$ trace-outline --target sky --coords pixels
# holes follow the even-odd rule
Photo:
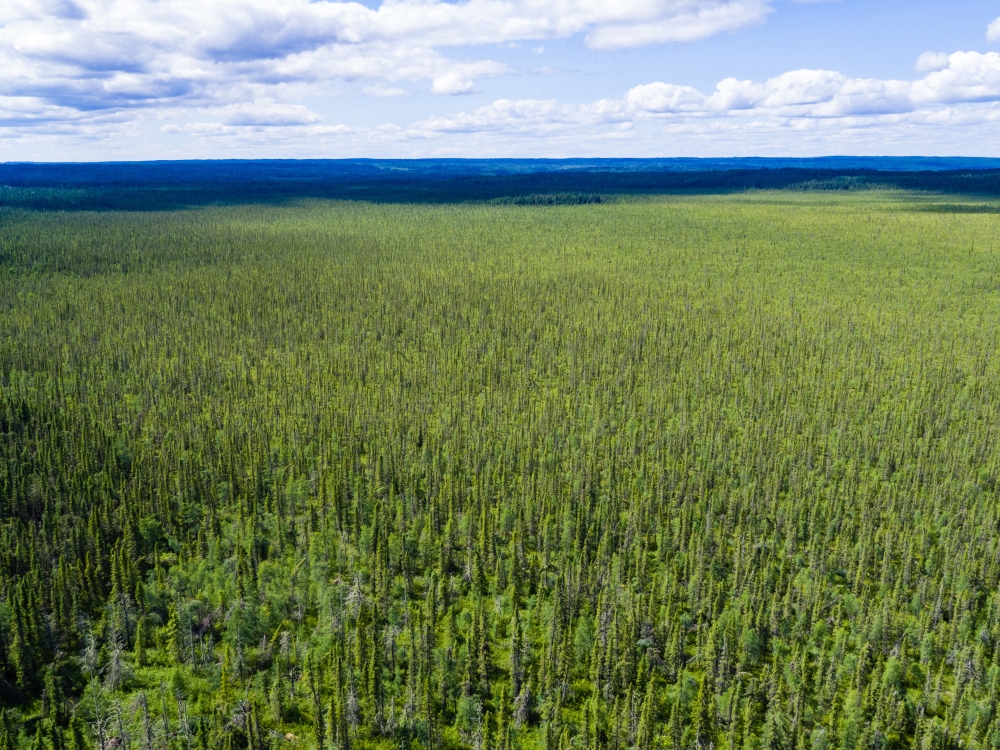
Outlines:
[[[70,161],[199,158],[628,157],[714,156],[951,155],[1000,157],[1000,2],[900,0],[384,0],[0,0],[0,161]]]

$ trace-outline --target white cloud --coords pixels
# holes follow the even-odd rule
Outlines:
[[[431,93],[435,94],[456,95],[473,93],[475,89],[475,79],[485,76],[498,75],[508,70],[506,66],[496,64],[489,61],[483,61],[456,65],[442,75],[435,77],[432,82]]]
[[[792,107],[800,108],[831,101],[836,94],[841,91],[846,81],[845,77],[836,72],[821,70],[800,70],[786,73],[769,80],[765,85],[765,97],[759,105],[769,109],[778,109]]]
[[[374,9],[357,2],[327,0],[0,0],[0,96],[29,97],[38,102],[39,117],[51,106],[75,109],[82,120],[88,112],[219,106],[284,97],[280,87],[310,87],[319,94],[334,81],[369,81],[371,92],[401,91],[394,83],[428,81],[433,93],[458,94],[474,91],[476,79],[512,72],[508,65],[490,60],[453,60],[441,50],[459,46],[507,43],[582,35],[588,46],[605,49],[699,39],[763,20],[770,10],[769,0],[615,0],[386,0]]]
[[[219,108],[216,112],[223,124],[236,126],[290,126],[311,124],[321,121],[321,117],[304,106],[270,102],[242,103]]]
[[[630,90],[625,97],[625,104],[630,109],[656,113],[671,112],[696,111],[704,109],[707,97],[696,89],[688,86],[681,86],[659,82],[637,86]]]
[[[733,2],[715,3],[677,3],[686,7],[675,15],[658,20],[652,19],[642,23],[628,23],[600,26],[587,35],[587,45],[597,49],[617,49],[672,42],[690,42],[763,21],[772,10],[769,4],[760,0],[737,0]]]
[[[958,52],[947,57],[946,66],[916,81],[847,78],[838,72],[819,70],[795,70],[760,83],[725,78],[709,96],[692,87],[659,82],[635,86],[618,99],[604,99],[585,104],[561,104],[552,100],[503,100],[456,115],[427,118],[399,131],[405,136],[427,138],[442,134],[485,132],[493,133],[542,134],[577,130],[583,132],[601,126],[619,131],[628,124],[662,121],[667,128],[688,127],[709,131],[711,121],[752,130],[768,123],[786,127],[811,128],[810,122],[829,122],[841,127],[873,126],[904,122],[919,123],[976,124],[1000,119],[1000,53]]]
[[[1000,96],[1000,53],[957,52],[950,56],[948,67],[931,73],[923,79],[914,83],[911,98],[916,103],[948,103],[996,101]]]
[[[242,140],[282,142],[287,140],[290,135],[300,138],[314,136],[347,135],[359,132],[356,128],[341,125],[333,126],[313,125],[294,123],[286,124],[198,122],[181,125],[171,124],[165,125],[161,128],[162,132],[171,134],[180,133],[209,138],[234,138]]]
[[[474,81],[466,78],[458,71],[452,71],[442,76],[435,78],[432,83],[431,92],[435,94],[457,95],[472,93],[474,88]]]
[[[586,105],[561,105],[553,100],[498,100],[492,104],[454,115],[430,117],[412,124],[399,132],[405,137],[431,137],[441,134],[452,134],[486,132],[508,133],[529,132],[535,133],[565,127],[574,127],[588,123],[604,122],[608,119],[596,112],[601,103]]]
[[[419,143],[446,150],[482,138],[573,144],[636,143],[656,132],[659,137],[720,138],[720,145],[740,133],[823,133],[835,143],[838,130],[903,133],[906,128],[988,128],[1000,121],[1000,53],[926,53],[916,60],[917,81],[853,78],[828,70],[794,70],[762,82],[725,78],[711,91],[655,80],[633,87],[619,97],[574,104],[553,100],[505,99],[458,114],[438,115],[409,124],[362,128],[330,124],[299,102],[327,95],[333,90],[383,97],[403,96],[420,89],[443,95],[473,94],[484,79],[516,72],[503,61],[464,58],[454,49],[471,45],[517,45],[543,53],[545,40],[575,36],[591,49],[605,50],[699,39],[764,22],[778,0],[384,0],[377,8],[340,0],[46,0],[0,0],[0,138],[77,136],[94,142],[151,127],[192,136],[188,142],[288,144],[298,138],[306,149],[351,142],[357,151],[372,145]],[[987,34],[1000,41],[999,18]],[[555,71],[547,68],[524,72],[543,74]]]
[[[401,88],[387,86],[380,84],[367,86],[362,89],[362,93],[375,98],[387,98],[404,96],[408,96],[410,92]]]
[[[1000,101],[1000,53],[957,52],[942,59],[935,55],[931,71],[924,78],[914,81],[849,78],[835,71],[817,70],[796,70],[777,76],[763,83],[727,79],[719,83],[715,92],[709,97],[692,88],[656,83],[635,87],[626,94],[625,100],[631,108],[650,114],[676,114],[733,115],[741,113],[767,113],[772,116],[822,118],[898,114],[941,105]]]
[[[795,70],[761,82],[724,79],[710,95],[689,86],[658,82],[635,86],[618,99],[604,99],[582,104],[560,103],[554,100],[502,100],[458,114],[430,117],[392,131],[393,139],[431,139],[446,135],[485,133],[512,136],[547,136],[576,133],[582,137],[625,132],[631,125],[660,122],[667,130],[679,127],[709,132],[714,128],[742,128],[749,133],[766,125],[809,130],[821,126],[807,124],[823,122],[851,128],[884,126],[901,122],[956,125],[992,121],[999,113],[992,103],[1000,103],[1000,53],[958,52],[935,62],[934,70],[916,81],[850,78],[831,70]]]
[[[1000,16],[987,27],[987,40],[993,42],[1000,40]]]
[[[736,111],[752,109],[765,97],[765,86],[751,81],[740,81],[734,78],[728,78],[719,83],[714,94],[707,100],[711,109],[718,111]]]
[[[951,63],[948,54],[939,52],[926,52],[919,56],[914,67],[917,72],[928,72],[937,71],[946,68]]]

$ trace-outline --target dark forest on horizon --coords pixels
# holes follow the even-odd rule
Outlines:
[[[812,159],[615,159],[531,160],[527,159],[321,160],[258,160],[91,163],[0,163],[0,206],[37,210],[173,210],[214,204],[281,203],[304,198],[399,203],[506,202],[520,204],[588,203],[620,197],[679,193],[727,193],[760,190],[894,190],[989,197],[1000,197],[1000,159],[889,157],[828,157]]]

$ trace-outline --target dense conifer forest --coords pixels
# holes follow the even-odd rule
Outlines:
[[[995,205],[965,198],[867,191],[621,198],[577,205],[395,204],[309,200],[156,212],[0,210],[0,750],[462,750],[997,750],[1000,746],[1000,220]]]
[[[0,206],[44,210],[101,210],[153,211],[210,205],[258,203],[280,204],[305,198],[413,204],[489,202],[523,204],[574,204],[600,202],[616,196],[645,196],[669,193],[721,193],[785,189],[828,191],[886,189],[961,195],[1000,196],[1000,159],[944,157],[826,157],[822,158],[632,159],[590,159],[242,160],[93,163],[0,163]]]

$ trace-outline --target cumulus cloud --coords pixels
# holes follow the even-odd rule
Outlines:
[[[141,117],[161,117],[163,130],[205,138],[277,143],[283,138],[350,139],[355,144],[439,140],[460,136],[575,138],[577,142],[636,138],[653,128],[661,134],[759,132],[764,128],[880,127],[905,123],[955,127],[1000,121],[1000,53],[927,53],[917,58],[915,81],[854,78],[829,70],[794,70],[761,82],[728,77],[706,92],[677,82],[647,81],[614,98],[574,104],[555,100],[503,99],[489,105],[409,123],[365,128],[338,126],[298,103],[340,91],[359,91],[370,97],[395,97],[422,90],[447,97],[477,92],[485,79],[516,72],[505,63],[458,51],[460,47],[521,44],[541,54],[550,39],[575,37],[590,49],[605,50],[696,40],[763,22],[778,0],[384,0],[374,7],[348,0],[59,0],[0,0],[0,137],[20,137],[23,133],[76,134],[91,139],[135,129]],[[999,18],[988,30],[990,40],[1000,40]],[[551,74],[550,68],[524,72]]]
[[[636,86],[625,95],[625,104],[628,108],[642,111],[659,113],[664,112],[691,112],[704,109],[707,97],[699,91],[689,86],[682,86],[659,82]]]
[[[620,96],[579,103],[532,99],[505,99],[452,114],[430,116],[412,123],[363,127],[328,124],[308,109],[259,96],[251,101],[201,108],[207,122],[163,125],[163,132],[186,134],[212,154],[223,145],[231,153],[259,154],[263,146],[271,153],[398,156],[511,154],[572,155],[620,153],[655,155],[684,143],[704,154],[743,150],[749,141],[760,154],[768,146],[788,154],[805,142],[813,152],[873,149],[884,154],[907,142],[913,151],[946,153],[952,148],[1000,150],[1000,53],[958,52],[935,61],[931,71],[913,81],[851,78],[835,71],[807,69],[787,72],[762,82],[726,78],[708,93],[689,86],[659,81],[634,86]],[[35,116],[36,100],[0,96],[0,122],[21,122]],[[435,84],[441,94],[461,93],[475,76],[468,69]],[[51,105],[44,115],[46,132],[60,133],[69,111]],[[112,117],[96,112],[87,123],[87,133],[97,134],[122,125]]]
[[[691,87],[662,82],[637,85],[617,99],[605,99],[583,104],[561,104],[552,100],[503,100],[456,115],[427,118],[401,131],[423,138],[445,133],[498,132],[539,134],[604,126],[620,130],[625,124],[661,121],[667,126],[690,125],[705,129],[707,120],[742,122],[742,127],[753,128],[764,122],[797,123],[825,121],[850,124],[900,122],[902,117],[914,122],[976,123],[995,120],[1000,114],[994,103],[1000,103],[1000,53],[958,52],[946,57],[943,65],[937,60],[926,77],[913,81],[849,78],[837,72],[824,70],[801,70],[788,72],[761,83],[730,78],[721,81],[710,95]],[[987,111],[974,106],[989,104]]]
[[[987,27],[987,39],[992,42],[1000,40],[1000,16]]]
[[[948,54],[940,52],[926,52],[919,56],[914,67],[917,72],[928,72],[937,71],[946,68],[951,63]]]
[[[797,70],[780,75],[761,83],[728,79],[721,81],[712,95],[705,95],[695,89],[658,83],[636,86],[623,97],[629,107],[647,114],[685,114],[730,115],[750,112],[785,117],[805,117],[816,118],[899,114],[937,105],[980,103],[1000,101],[1000,53],[958,52],[941,58],[936,55],[925,61],[925,70],[931,70],[924,78],[913,81],[849,78],[835,71],[819,70]]]
[[[0,27],[0,96],[34,98],[39,115],[52,105],[86,112],[183,106],[210,107],[256,100],[263,94],[280,100],[280,87],[311,87],[317,93],[332,81],[370,81],[370,95],[401,91],[394,83],[428,81],[432,92],[452,95],[474,92],[477,79],[512,72],[507,65],[491,60],[454,60],[443,52],[448,48],[582,35],[588,47],[606,49],[699,39],[761,21],[771,9],[768,0],[619,0],[613,3],[593,0],[387,0],[374,9],[359,2],[329,0],[69,0],[0,0],[2,23]]]
[[[996,101],[1000,96],[1000,53],[957,52],[951,55],[947,67],[933,72],[920,81],[914,82],[911,93],[911,99],[916,103],[951,103]]]
[[[503,100],[455,114],[433,116],[405,125],[386,125],[376,128],[347,128],[318,124],[318,116],[306,109],[265,102],[212,109],[215,121],[172,130],[204,136],[272,137],[285,124],[299,136],[349,136],[357,143],[427,141],[449,136],[470,137],[483,134],[499,138],[575,138],[591,140],[638,137],[631,130],[637,126],[659,126],[664,133],[724,133],[739,129],[753,133],[772,127],[792,128],[802,132],[829,127],[849,128],[899,126],[904,123],[950,127],[1000,122],[1000,53],[957,52],[926,64],[931,70],[922,78],[911,81],[851,78],[835,71],[806,69],[787,72],[762,82],[726,78],[707,94],[693,87],[659,81],[638,85],[618,97],[583,103],[561,103],[555,100]],[[433,80],[434,91],[445,95],[468,92],[476,73],[474,66],[467,70],[459,69]]]
[[[440,94],[455,95],[472,93],[474,88],[474,81],[465,77],[458,71],[451,71],[446,74],[435,78],[432,83],[431,92],[435,94]]]

